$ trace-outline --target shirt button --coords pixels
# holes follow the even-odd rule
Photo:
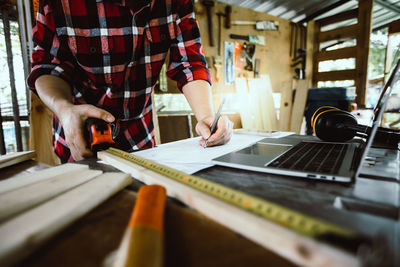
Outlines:
[[[161,33],[160,38],[162,41],[166,40],[166,34],[162,34]]]
[[[94,47],[90,47],[89,50],[91,54],[92,52],[92,54],[97,52],[97,49]]]

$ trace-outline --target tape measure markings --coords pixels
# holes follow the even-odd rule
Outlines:
[[[300,233],[307,236],[316,237],[325,234],[333,234],[349,238],[356,237],[355,233],[349,230],[309,216],[282,206],[248,194],[205,179],[197,176],[191,175],[185,173],[166,166],[138,156],[133,154],[127,153],[115,148],[108,148],[105,152],[112,154],[151,170],[162,175],[194,188],[202,192],[234,205],[238,207]]]

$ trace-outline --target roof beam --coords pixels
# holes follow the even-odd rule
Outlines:
[[[395,12],[399,14],[400,14],[400,7],[397,6],[393,4],[387,2],[383,0],[374,0],[374,2],[380,5],[388,10]]]
[[[302,24],[312,20],[317,17],[329,11],[346,3],[347,2],[351,1],[349,0],[341,0],[333,4],[319,10],[311,14],[299,22],[297,23]]]

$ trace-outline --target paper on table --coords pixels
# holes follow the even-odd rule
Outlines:
[[[134,154],[178,170],[186,173],[191,174],[214,165],[211,161],[212,159],[233,151],[246,147],[266,137],[277,138],[292,134],[285,132],[280,133],[272,133],[270,136],[266,135],[262,136],[258,135],[237,134],[233,134],[230,142],[224,145],[204,148],[198,144],[200,137],[186,139],[174,142],[163,144],[153,148],[136,152]]]

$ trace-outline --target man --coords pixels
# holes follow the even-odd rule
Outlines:
[[[99,118],[113,124],[116,146],[126,151],[154,147],[154,130],[152,119],[151,93],[156,82],[169,49],[170,51],[170,65],[166,74],[176,81],[189,103],[198,121],[196,132],[201,136],[200,145],[204,145],[207,138],[210,146],[223,144],[229,141],[232,133],[232,122],[222,116],[219,120],[216,133],[210,136],[210,126],[214,118],[211,101],[210,86],[211,80],[201,45],[198,24],[194,17],[192,0],[98,0],[94,1],[64,0],[40,0],[37,19],[33,32],[33,38],[36,45],[32,55],[32,71],[28,79],[29,86],[54,113],[53,124],[54,150],[63,162],[83,159],[92,155],[83,137],[83,126],[86,119],[90,117]]]

